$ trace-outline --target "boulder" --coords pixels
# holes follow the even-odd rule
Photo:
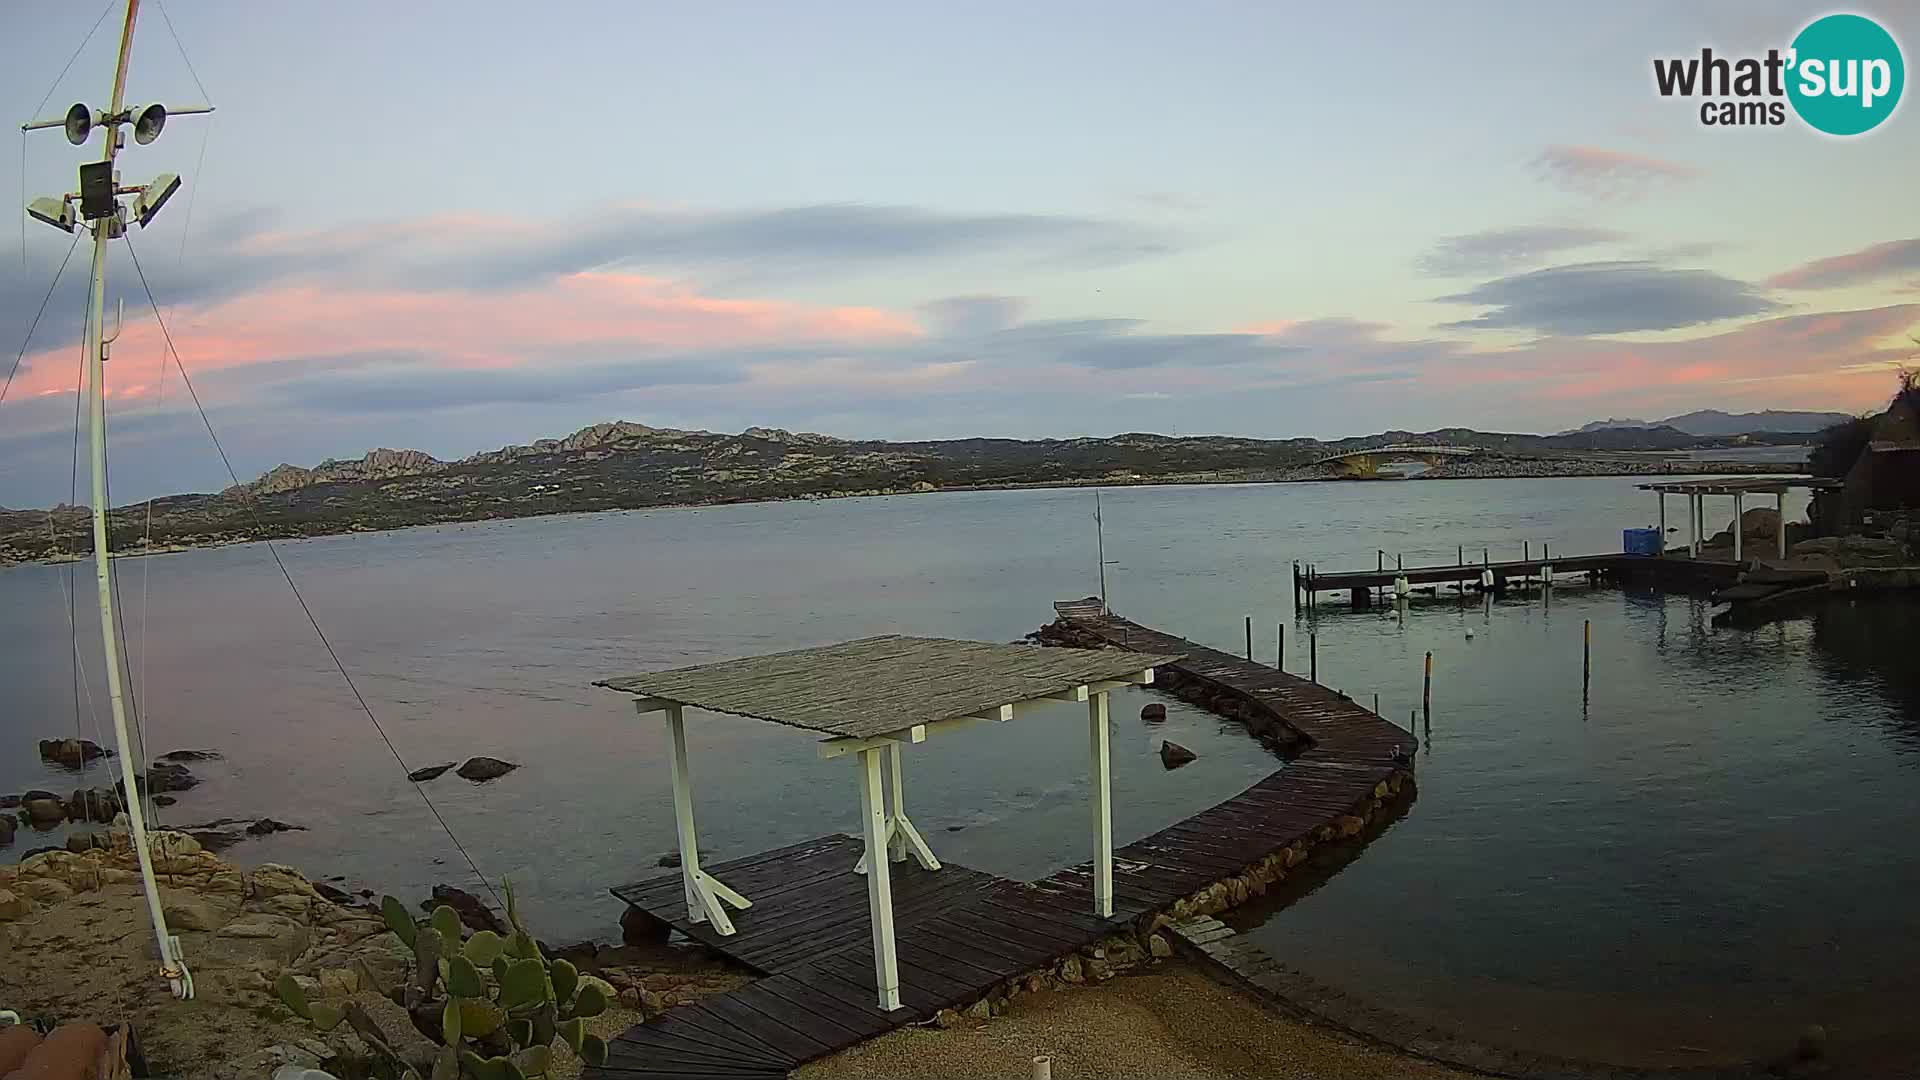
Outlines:
[[[163,894],[162,912],[170,928],[176,930],[208,932],[215,931],[226,924],[235,914],[232,910],[223,908],[203,896],[189,892],[169,890]]]
[[[520,766],[492,757],[476,756],[461,764],[455,774],[470,781],[483,782],[503,776]]]
[[[28,878],[13,887],[20,894],[37,903],[59,903],[73,898],[73,887],[58,878]]]
[[[1164,768],[1170,770],[1180,767],[1197,759],[1197,754],[1184,746],[1170,741],[1163,740],[1160,750],[1160,755]]]
[[[1142,720],[1153,722],[1165,721],[1167,714],[1167,709],[1164,703],[1150,703],[1142,706],[1140,716]]]
[[[17,827],[16,819],[10,815],[0,815],[0,847],[10,845],[14,838]]]
[[[437,778],[450,769],[454,768],[455,763],[449,762],[442,764],[425,767],[411,771],[408,775],[409,780],[415,782],[426,782]]]
[[[145,774],[136,774],[136,787],[139,792],[157,794],[189,790],[200,782],[185,766],[175,763],[162,761],[155,762]],[[124,780],[116,783],[116,789],[124,799],[126,794]]]
[[[67,816],[66,808],[60,800],[51,798],[38,798],[27,801],[22,807],[27,820],[37,826],[50,826],[58,824],[66,820]]]
[[[118,795],[113,789],[97,788],[75,790],[67,802],[67,811],[71,821],[90,821],[102,824],[109,823],[123,810]]]
[[[152,796],[152,801],[156,807],[171,807],[177,803],[177,799],[169,795],[160,794]]]
[[[90,740],[74,738],[39,740],[39,750],[41,758],[74,769],[79,769],[88,762],[107,756],[110,752]]]
[[[462,923],[472,930],[489,930],[504,936],[512,934],[512,927],[476,896],[456,887],[440,884],[433,887],[430,899],[422,903],[422,908],[429,911],[442,904],[451,907],[458,915]]]
[[[111,850],[113,845],[110,837],[103,831],[88,829],[82,829],[70,833],[65,843],[66,851],[80,853],[95,849]]]
[[[0,809],[14,809],[19,807],[24,799],[21,795],[7,794],[9,795],[0,795]]]
[[[24,917],[33,911],[32,901],[27,897],[8,889],[0,889],[0,922],[13,921]]]
[[[169,762],[199,761],[220,759],[223,755],[216,751],[206,750],[182,749],[172,751],[159,755],[159,760]]]
[[[250,895],[258,901],[284,895],[307,897],[314,895],[313,886],[293,867],[280,864],[266,863],[255,869],[249,877]]]
[[[682,866],[682,857],[678,851],[672,851],[661,854],[656,861],[656,866],[671,868],[677,868]]]
[[[305,827],[292,825],[270,818],[261,818],[246,826],[245,830],[247,834],[257,836],[286,831],[305,831]]]
[[[1152,957],[1158,959],[1170,958],[1173,954],[1172,945],[1164,934],[1156,933],[1149,938],[1149,949]]]

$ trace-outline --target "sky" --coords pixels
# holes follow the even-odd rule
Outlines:
[[[166,354],[141,273],[240,477],[387,446],[456,457],[615,419],[726,432],[760,425],[872,438],[1065,437],[1138,431],[1330,438],[1396,428],[1556,431],[1609,415],[1658,418],[1699,408],[1869,410],[1889,397],[1895,366],[1920,352],[1920,118],[1911,99],[1872,134],[1839,140],[1800,125],[1706,128],[1692,103],[1655,93],[1654,57],[1765,54],[1830,7],[1782,0],[1581,4],[878,3],[332,3],[146,2],[138,22],[128,100],[216,104],[214,116],[175,116],[155,143],[122,152],[123,183],[177,171],[186,183],[151,226],[111,245],[107,301],[126,310],[107,370],[115,500],[226,486],[226,473]],[[0,235],[0,364],[11,364],[44,297],[51,297],[0,411],[0,505],[46,505],[70,496],[89,244],[82,242],[49,294],[72,238],[24,217],[18,235]],[[106,99],[122,2],[15,0],[0,17],[0,97],[21,121]],[[23,138],[1,186],[19,199],[71,190],[82,152],[44,131]],[[1917,58],[1920,1],[1885,0],[1845,9],[1877,18]]]

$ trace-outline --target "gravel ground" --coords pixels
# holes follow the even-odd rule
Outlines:
[[[1457,1078],[1470,1076],[1358,1043],[1338,1033],[1286,1018],[1224,987],[1193,966],[1174,960],[1142,974],[1124,976],[1095,986],[1018,996],[1005,1016],[955,1029],[911,1028],[895,1032],[808,1065],[792,1074],[801,1080],[848,1077],[1005,1078],[1030,1076],[1034,1055],[1051,1055],[1053,1077],[1295,1078],[1372,1080],[1376,1078]]]

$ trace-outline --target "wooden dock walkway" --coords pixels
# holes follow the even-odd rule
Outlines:
[[[736,934],[724,938],[688,921],[681,877],[676,872],[612,889],[621,900],[764,976],[735,991],[665,1011],[612,1041],[607,1065],[585,1070],[588,1078],[754,1078],[782,1076],[801,1063],[980,998],[1012,978],[1039,971],[1111,935],[1145,929],[1157,914],[1291,846],[1309,846],[1351,817],[1371,813],[1380,785],[1408,766],[1416,741],[1410,734],[1323,686],[1113,616],[1092,600],[1057,603],[1058,626],[1088,639],[1141,652],[1185,654],[1173,669],[1179,679],[1239,698],[1242,706],[1300,733],[1308,749],[1236,797],[1114,851],[1114,917],[1093,915],[1091,866],[1086,862],[1024,884],[954,865],[929,872],[910,862],[891,864],[903,1008],[887,1014],[876,1007],[864,879],[852,873],[862,845],[853,837],[833,835],[705,868],[754,897],[754,906],[735,916]]]
[[[1319,593],[1348,591],[1357,605],[1366,606],[1376,590],[1391,590],[1401,577],[1412,587],[1454,583],[1499,594],[1506,592],[1511,581],[1584,573],[1593,581],[1650,582],[1688,586],[1720,585],[1737,579],[1742,564],[1715,560],[1610,553],[1578,556],[1558,556],[1489,562],[1469,562],[1409,567],[1378,567],[1374,570],[1325,572],[1310,564],[1293,566],[1293,586],[1296,606],[1310,606]],[[1483,585],[1490,575],[1491,585]]]

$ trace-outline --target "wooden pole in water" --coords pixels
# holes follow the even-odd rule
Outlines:
[[[1245,648],[1247,661],[1251,662],[1253,656],[1251,634],[1251,615],[1245,616]]]
[[[1431,705],[1431,690],[1433,667],[1433,653],[1429,650],[1425,655],[1425,667],[1423,683],[1423,702],[1422,709],[1430,721]]]
[[[1373,694],[1373,711],[1377,716],[1379,713],[1379,696],[1377,692]]]
[[[1584,620],[1583,629],[1583,695],[1590,683],[1591,661],[1590,655],[1591,649],[1591,620]]]
[[[1457,551],[1457,565],[1464,565],[1464,546],[1459,544]]]
[[[1276,669],[1285,672],[1285,622],[1279,622],[1276,627]]]
[[[1530,561],[1530,542],[1523,540],[1523,562]]]
[[[1310,630],[1309,636],[1310,670],[1310,681],[1317,684],[1317,631]]]

